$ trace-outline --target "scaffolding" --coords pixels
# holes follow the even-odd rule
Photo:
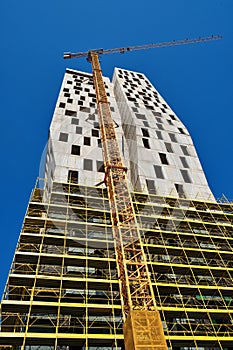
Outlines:
[[[110,211],[106,188],[88,187],[70,183],[53,182],[49,200],[45,202],[44,190],[38,182],[31,196],[8,279],[1,306],[1,322],[0,345],[6,349],[35,349],[57,349],[65,347],[71,349],[124,349],[122,312]],[[164,332],[169,349],[231,349],[233,342],[233,203],[209,202],[139,193],[132,193],[132,199],[139,226],[151,281]],[[140,329],[136,327],[139,340],[143,350],[143,338],[140,334]],[[135,318],[128,321],[137,324],[137,311],[135,311]],[[163,330],[156,329],[155,334]],[[152,326],[154,321],[148,320]]]

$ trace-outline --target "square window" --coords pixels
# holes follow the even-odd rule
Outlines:
[[[69,170],[68,173],[68,182],[76,184],[78,183],[78,172],[73,170]]]
[[[73,99],[68,98],[67,101],[67,103],[73,103]]]
[[[97,137],[99,137],[99,130],[93,129],[92,130],[92,136]]]
[[[162,164],[168,165],[169,164],[167,158],[166,154],[162,153],[159,153],[159,156]]]
[[[98,147],[101,148],[102,148],[102,144],[101,139],[99,139],[97,140],[98,144]]]
[[[191,179],[187,170],[180,170],[183,178],[186,183],[192,183]]]
[[[96,161],[97,167],[97,171],[99,172],[103,172],[104,174],[105,170],[104,167],[104,163],[101,161]]]
[[[60,109],[61,108],[65,108],[65,106],[66,104],[62,102],[59,104]]]
[[[145,148],[150,149],[149,140],[145,138],[142,138],[143,144]]]
[[[156,194],[155,181],[153,180],[146,179],[146,183],[148,190],[149,193]]]
[[[91,138],[90,137],[86,137],[85,135],[84,140],[84,145],[90,146],[91,144]]]
[[[78,105],[83,106],[83,101],[80,101],[79,99],[78,104]]]
[[[90,120],[94,121],[95,119],[95,114],[89,114],[88,119],[89,120]]]
[[[72,117],[71,124],[75,125],[79,125],[79,119],[73,118]]]
[[[155,165],[154,166],[155,173],[157,178],[164,179],[164,176],[163,171],[161,166]]]
[[[71,154],[76,155],[80,155],[80,146],[76,145],[72,145],[71,150]]]
[[[85,96],[80,96],[80,100],[86,101],[85,100]]]
[[[68,134],[67,133],[63,133],[61,132],[59,137],[59,141],[67,142],[68,140]]]
[[[69,92],[69,89],[68,88],[64,88],[63,91],[65,92]]]
[[[70,97],[70,93],[64,93],[64,97]]]
[[[92,165],[93,161],[90,159],[84,159],[84,170],[92,171],[93,170],[93,166]]]
[[[72,84],[72,81],[67,81],[67,84]]]
[[[98,122],[94,122],[94,128],[99,129],[99,123]]]
[[[115,111],[114,107],[111,106],[110,109],[113,113]]]
[[[82,127],[77,126],[76,129],[76,134],[82,134]]]

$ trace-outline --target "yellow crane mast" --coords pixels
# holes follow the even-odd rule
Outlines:
[[[221,39],[220,35],[203,38],[191,39],[145,45],[105,50],[101,49],[78,53],[65,53],[63,58],[72,58],[87,57],[88,61],[92,63],[93,78],[95,87],[101,138],[103,149],[103,153],[105,169],[105,181],[108,193],[111,214],[117,264],[119,278],[122,310],[122,314],[124,323],[124,338],[126,350],[167,350],[166,341],[159,312],[156,308],[155,298],[141,238],[139,232],[130,192],[127,180],[127,169],[124,165],[121,154],[116,134],[115,127],[106,93],[101,69],[99,61],[99,54],[114,53],[118,52],[123,53],[128,51],[193,43],[202,42]]]

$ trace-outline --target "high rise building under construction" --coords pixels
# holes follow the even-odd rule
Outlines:
[[[30,198],[1,305],[1,321],[0,348],[9,349],[48,350],[58,349],[71,350],[129,350],[134,349],[153,350],[161,348],[151,347],[146,335],[141,334],[134,348],[124,344],[121,297],[110,209],[110,205],[104,180],[105,172],[93,77],[88,73],[67,69],[63,81],[50,127],[45,164],[44,178],[38,180]],[[217,201],[211,192],[188,130],[149,81],[143,74],[121,69],[115,69],[112,83],[108,78],[104,80],[119,146],[127,171],[127,177],[156,303],[168,349],[175,350],[229,350],[233,348],[233,204],[227,201]]]

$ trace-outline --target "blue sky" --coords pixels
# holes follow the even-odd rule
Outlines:
[[[90,71],[90,65],[84,60],[63,60],[63,51],[83,51],[96,48],[110,48],[220,34],[224,37],[221,41],[192,45],[133,52],[123,55],[107,55],[102,58],[103,75],[111,76],[115,66],[145,73],[190,131],[212,190],[217,198],[223,193],[230,199],[233,199],[232,175],[233,171],[232,152],[232,135],[233,119],[232,108],[233,74],[232,64],[233,58],[233,0],[171,0],[85,1],[69,0],[31,1],[3,0],[1,6],[1,16],[0,27],[2,52],[0,57],[1,120],[2,131],[0,140],[1,154],[1,205],[0,284],[0,292],[3,290],[27,206],[27,202],[39,171],[41,155],[47,140],[49,126],[62,79],[66,67],[87,71]]]

